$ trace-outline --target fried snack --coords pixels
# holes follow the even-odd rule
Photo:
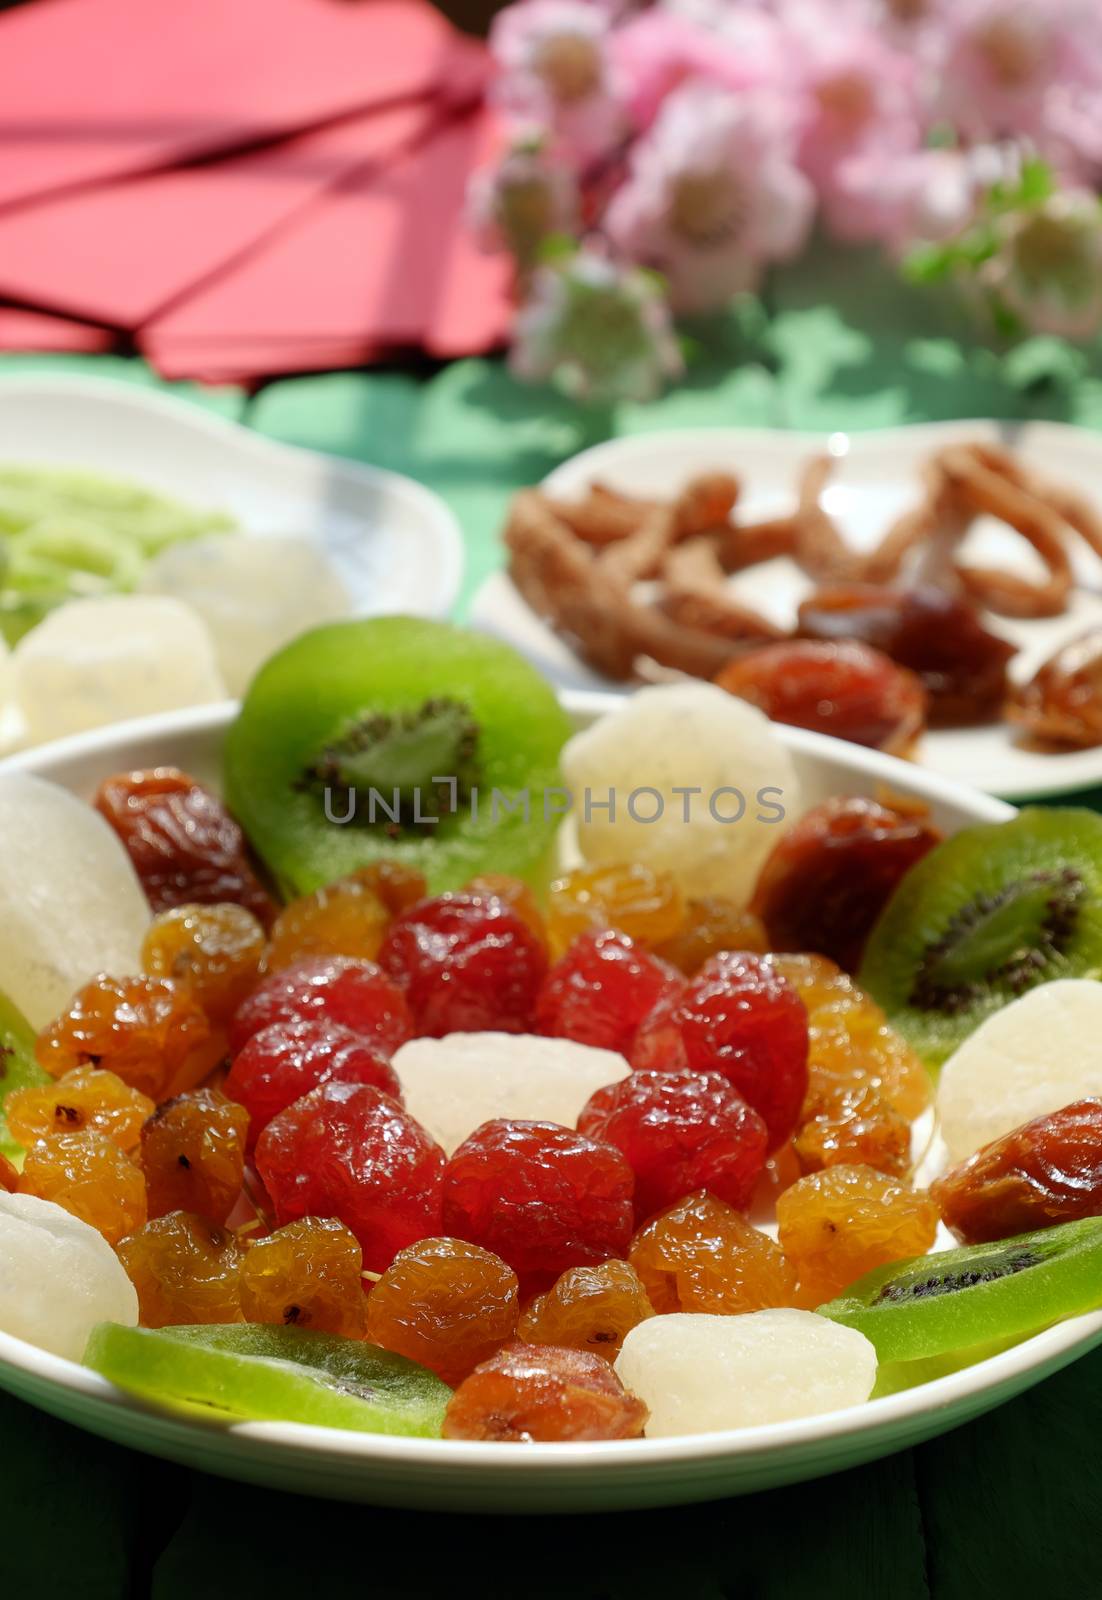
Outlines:
[[[1031,680],[1017,690],[1007,707],[1007,719],[1022,727],[1031,739],[1042,745],[1069,748],[1088,749],[1102,744],[1102,627],[1096,626],[1061,648],[1043,664]]]
[[[634,535],[655,511],[664,509],[661,502],[622,494],[596,481],[590,486],[585,498],[578,501],[566,501],[544,496],[550,511],[579,539],[588,544],[600,547],[613,544]]]
[[[731,474],[719,472],[698,475],[690,480],[674,501],[675,537],[680,540],[708,533],[727,525],[740,493],[739,480]]]
[[[1022,618],[1035,618],[1060,614],[1065,609],[1073,578],[1066,540],[1067,522],[1048,502],[1039,498],[1016,471],[1010,475],[996,467],[990,454],[985,458],[983,446],[950,446],[937,458],[948,481],[971,511],[996,516],[1020,533],[1037,551],[1048,570],[1048,579],[1038,584],[999,569],[972,567],[958,562],[954,569],[963,587],[973,598],[998,614]]]
[[[674,547],[667,553],[663,567],[664,591],[657,603],[665,615],[686,627],[697,629],[738,644],[760,644],[786,637],[786,630],[778,627],[752,608],[736,600],[727,588],[726,575],[713,540],[707,537],[697,537]]]
[[[953,574],[953,555],[975,517],[964,502],[935,457],[922,465],[924,496],[918,503],[901,514],[889,528],[879,546],[866,558],[862,570],[862,581],[871,584],[883,584],[897,579],[905,559],[912,550],[923,546],[917,582],[942,583]]]
[[[796,531],[794,557],[807,574],[818,582],[841,582],[861,579],[866,559],[853,551],[832,519],[822,506],[822,496],[834,468],[834,458],[824,455],[810,459],[801,471],[798,488],[798,506],[795,519]]]
[[[539,491],[523,491],[513,499],[505,532],[505,541],[510,554],[509,570],[515,584],[532,608],[570,641],[586,663],[617,682],[636,677],[639,658],[648,658],[665,667],[699,677],[712,678],[734,653],[729,641],[684,627],[650,607],[632,602],[625,584],[608,575]]]
[[[658,576],[675,535],[675,508],[659,506],[649,513],[632,533],[615,543],[606,545],[597,555],[597,563],[604,574],[629,588],[633,583]]]
[[[793,556],[796,548],[798,524],[795,515],[786,515],[749,524],[728,524],[713,535],[717,557],[724,573],[731,574],[780,556]]]

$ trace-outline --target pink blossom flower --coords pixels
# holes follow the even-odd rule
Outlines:
[[[611,402],[620,399],[648,401],[660,393],[665,383],[682,375],[683,362],[658,282],[649,273],[616,264],[595,247],[589,245],[561,264],[543,266],[533,275],[528,296],[515,321],[510,367],[517,376],[528,381],[550,381],[578,400]]]
[[[705,311],[722,305],[738,292],[755,289],[765,264],[794,256],[806,239],[814,207],[813,190],[792,159],[793,132],[787,112],[774,97],[760,93],[735,94],[711,84],[688,83],[669,96],[649,133],[634,147],[628,181],[613,198],[605,217],[605,230],[619,250],[660,270],[669,282],[672,305],[679,311]]]
[[[976,218],[983,195],[997,182],[1014,182],[1020,169],[1019,151],[1014,147],[982,145],[971,148],[923,148],[900,156],[875,146],[850,159],[840,170],[839,179],[854,206],[864,206],[866,230],[896,252],[919,242],[940,244],[962,233]]]
[[[786,83],[788,76],[784,61],[782,32],[769,15],[723,0],[699,0],[694,12],[655,7],[616,30],[611,45],[612,54],[628,87],[631,114],[637,128],[644,130],[650,126],[668,93],[690,79],[704,79],[734,90]]]
[[[815,184],[829,228],[840,237],[852,240],[876,237],[882,228],[865,187],[854,179],[868,174],[870,156],[881,163],[903,162],[920,148],[922,134],[916,66],[913,56],[895,46],[863,20],[858,10],[844,6],[827,17],[819,6],[796,0],[784,12],[795,63],[808,108],[799,150],[800,164]]]
[[[489,251],[509,250],[522,273],[533,267],[543,243],[554,234],[572,232],[578,217],[578,187],[569,169],[550,155],[546,138],[537,132],[520,138],[505,153],[496,167],[486,167],[473,174],[468,193],[468,218],[483,248]]]
[[[527,123],[543,125],[553,133],[563,156],[583,168],[606,153],[620,140],[626,128],[626,116],[621,89],[608,50],[613,24],[607,12],[585,0],[519,0],[496,14],[488,43],[501,71],[492,94],[505,111]]]
[[[1096,164],[1102,151],[1102,10],[1095,0],[958,0],[948,9],[936,71],[939,86],[936,109],[969,138],[1031,137],[1042,154],[1071,163],[1082,160]]]
[[[1091,337],[1102,327],[1102,204],[1092,191],[1066,189],[1039,205],[1007,216],[1001,224],[1002,242],[995,256],[981,269],[982,286],[1030,330],[1079,339]]]

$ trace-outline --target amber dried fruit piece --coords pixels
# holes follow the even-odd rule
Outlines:
[[[629,1258],[655,1311],[733,1314],[797,1304],[796,1276],[778,1245],[728,1205],[702,1190],[650,1221],[634,1236]]]
[[[721,897],[707,897],[688,901],[682,929],[671,938],[654,947],[653,953],[691,978],[711,957],[722,951],[746,951],[765,954],[770,948],[767,930],[759,917],[732,901]]]
[[[142,946],[142,969],[151,976],[172,978],[188,985],[209,1018],[220,1025],[226,1023],[256,983],[265,947],[265,931],[252,913],[240,905],[228,902],[214,905],[182,905],[161,913],[153,919]]]
[[[750,702],[776,722],[797,726],[896,754],[907,754],[925,727],[927,696],[920,679],[879,651],[855,641],[832,643],[802,640],[772,643],[737,657],[721,670],[715,681],[724,689]]]
[[[525,1310],[517,1329],[518,1337],[529,1343],[563,1346],[592,1352],[611,1362],[619,1352],[626,1334],[637,1324],[655,1314],[635,1269],[627,1261],[611,1260],[599,1265],[569,1268],[546,1293],[536,1297]]]
[[[366,1313],[365,1287],[362,1276],[362,1251],[354,1235],[337,1219],[308,1217],[293,1222],[254,1242],[245,1252],[240,1271],[240,1302],[245,1321],[307,1328],[353,1338],[363,1338]]]
[[[367,1336],[370,1341],[430,1368],[454,1386],[514,1336],[519,1311],[518,1280],[512,1269],[494,1253],[453,1237],[426,1238],[400,1252],[370,1292],[367,1310]]]
[[[635,1438],[642,1434],[648,1415],[646,1406],[624,1389],[608,1362],[587,1352],[559,1347],[517,1343],[507,1347],[480,1365],[459,1387],[448,1406],[443,1427],[444,1438],[521,1442],[570,1442]]]
[[[962,1243],[975,1244],[998,1240],[1080,1218],[1102,1215],[1102,1099],[1090,1096],[1027,1123],[987,1145],[937,1180],[929,1190],[947,1225]]]
[[[215,1065],[221,1052],[206,1016],[190,988],[171,979],[148,977],[115,978],[102,973],[81,988],[65,1012],[42,1031],[35,1046],[39,1064],[57,1078],[81,1066],[102,1066],[152,1098],[159,1101],[182,1075],[201,1077]]]
[[[250,864],[244,833],[219,800],[194,779],[175,768],[164,767],[115,775],[102,783],[93,802],[124,844],[154,913],[187,903],[237,902],[251,911],[265,927],[271,922],[277,907]]]
[[[562,956],[578,935],[588,930],[614,928],[643,944],[659,944],[680,932],[685,916],[685,899],[673,875],[656,871],[641,864],[613,864],[579,867],[551,885],[547,925],[553,957]]]
[[[271,927],[267,966],[271,972],[305,959],[335,955],[367,960],[376,959],[392,914],[364,873],[354,873],[289,902],[279,913]]]
[[[99,1132],[88,1130],[82,1132],[54,1134],[34,1144],[27,1154],[19,1180],[19,1192],[52,1201],[98,1230],[112,1245],[146,1221],[146,1185],[141,1171],[111,1139]]]
[[[780,839],[763,867],[752,901],[752,910],[763,920],[772,950],[820,952],[851,972],[858,967],[870,931],[904,874],[939,842],[940,834],[924,817],[908,815],[864,797],[839,797],[812,808]]]
[[[20,1172],[7,1157],[0,1154],[0,1190],[9,1193],[17,1193],[19,1188]]]
[[[1021,726],[1032,739],[1042,746],[1070,749],[1089,749],[1102,744],[1102,628],[1095,627],[1083,635],[1065,644],[1045,662],[1028,682],[1017,689],[1007,708],[1008,718]]]
[[[197,1089],[162,1103],[143,1127],[139,1160],[147,1182],[150,1217],[157,1217],[176,1210],[189,1211],[214,1223],[224,1223],[242,1191],[248,1115],[243,1106],[210,1089]]]
[[[242,1320],[239,1291],[242,1248],[232,1232],[180,1210],[150,1221],[120,1242],[116,1251],[138,1295],[140,1323],[147,1328],[186,1324],[236,1322]]]
[[[4,1112],[12,1137],[27,1148],[51,1134],[89,1129],[108,1136],[121,1150],[130,1151],[137,1146],[143,1124],[156,1108],[153,1100],[127,1084],[112,1071],[88,1067],[76,1067],[52,1083],[13,1090],[4,1102]]]
[[[780,1196],[777,1203],[778,1241],[798,1274],[802,1302],[813,1307],[832,1299],[866,1273],[889,1263],[925,1254],[934,1242],[938,1221],[938,1208],[930,1196],[867,1166],[839,1165],[803,1177]]]
[[[781,954],[770,959],[803,999],[809,1018],[809,1083],[794,1144],[805,1172],[836,1164],[865,1164],[900,1177],[911,1167],[911,1122],[924,1111],[932,1099],[932,1085],[922,1062],[888,1023],[882,1010],[844,972],[823,956]]]
[[[977,611],[967,601],[940,588],[925,585],[906,591],[869,585],[841,585],[819,590],[800,605],[798,617],[800,633],[823,640],[857,639],[876,648],[917,675],[928,693],[930,727],[966,726],[997,719],[1007,692],[1007,665],[1016,647],[983,627]]]

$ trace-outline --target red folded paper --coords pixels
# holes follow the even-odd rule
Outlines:
[[[503,337],[509,314],[509,276],[505,260],[478,252],[465,227],[463,215],[470,172],[487,159],[498,136],[494,121],[482,111],[455,118],[392,165],[371,172],[327,192],[277,236],[151,322],[139,337],[143,350],[166,377],[229,371],[239,377],[333,365],[341,351],[353,363],[368,359],[376,348],[418,344],[443,357],[489,349]]]
[[[0,351],[11,352],[100,353],[111,348],[113,337],[109,330],[77,321],[13,307],[0,307]]]
[[[343,114],[432,91],[454,34],[444,18],[422,0],[373,0],[355,5],[328,0],[46,0],[0,17],[0,206],[76,185],[162,167],[306,129]]]

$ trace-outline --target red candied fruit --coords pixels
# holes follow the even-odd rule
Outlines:
[[[271,1024],[252,1036],[234,1059],[224,1084],[225,1093],[245,1108],[249,1114],[248,1149],[251,1154],[262,1131],[276,1115],[317,1087],[330,1082],[370,1084],[402,1102],[401,1085],[385,1053],[376,1045],[344,1028],[316,1019]]]
[[[272,1025],[319,1019],[369,1039],[389,1056],[412,1036],[413,1030],[409,1010],[401,990],[376,965],[361,959],[336,956],[307,959],[268,975],[238,1009],[229,1027],[230,1054],[236,1056],[254,1034]]]
[[[719,1073],[701,1073],[684,1068],[665,1072],[635,1071],[624,1079],[595,1091],[579,1117],[578,1130],[592,1139],[619,1148],[635,1174],[635,1216],[639,1223],[702,1187],[739,1210],[746,1210],[766,1159],[768,1134],[765,1122]]]
[[[535,1023],[539,1033],[628,1054],[638,1025],[660,1000],[678,994],[684,985],[680,975],[666,963],[636,945],[627,935],[615,930],[592,931],[581,934],[545,977],[536,1002]]]
[[[122,841],[155,914],[185,904],[237,903],[251,912],[266,929],[277,913],[273,899],[258,879],[249,859],[244,832],[218,799],[190,776],[171,766],[114,775],[103,782],[92,802]]]
[[[633,1172],[620,1152],[555,1123],[498,1119],[484,1123],[454,1152],[444,1172],[442,1232],[480,1245],[498,1255],[517,1272],[525,1289],[550,1282],[571,1266],[626,1256],[632,1230]]]
[[[441,1037],[453,1032],[492,1031],[518,1033],[530,1031],[536,997],[548,964],[545,947],[518,913],[496,896],[463,892],[422,900],[392,921],[379,954],[380,964],[404,990],[420,1036]]]
[[[256,1166],[271,1198],[279,1226],[306,1216],[339,1218],[360,1241],[367,1271],[383,1272],[399,1250],[427,1236],[439,1234],[444,1153],[419,1124],[390,1097],[371,1085],[329,1083],[317,1088],[277,1115],[263,1132],[257,1144]]]
[[[766,861],[756,887],[751,907],[766,925],[771,951],[813,952],[830,957],[846,970],[856,972],[870,931],[904,874],[939,842],[940,834],[922,815],[908,815],[870,799],[855,796],[835,798],[811,809],[780,840]]]
[[[662,1000],[639,1028],[630,1058],[634,1069],[667,1071],[680,1067],[721,1074],[765,1121],[771,1151],[781,1146],[795,1130],[808,1084],[808,1022],[806,1010],[795,989],[772,968],[767,958],[748,953],[724,952],[710,959],[680,995]]]
[[[625,1389],[608,1362],[589,1352],[555,1346],[518,1343],[509,1345],[476,1368],[459,1386],[448,1405],[442,1430],[444,1438],[507,1442],[562,1442],[624,1439],[641,1436],[648,1415],[647,1406]]]

